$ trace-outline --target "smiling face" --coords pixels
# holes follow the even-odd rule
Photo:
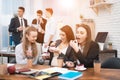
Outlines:
[[[18,9],[18,13],[17,13],[19,17],[22,17],[24,13],[25,12],[21,9]]]
[[[79,27],[78,29],[77,27],[76,34],[76,38],[79,44],[84,44],[86,42],[87,36],[87,32],[85,28],[81,27]]]
[[[61,29],[60,32],[59,36],[60,34],[60,40],[61,38],[62,42],[66,42],[67,40],[67,38],[65,32],[64,33]]]
[[[37,38],[37,31],[32,31],[28,34],[30,35],[26,34],[26,36],[27,38],[30,43],[35,43]]]

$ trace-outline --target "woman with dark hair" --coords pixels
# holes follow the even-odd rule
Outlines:
[[[93,61],[98,59],[99,49],[99,45],[95,42],[91,40],[91,31],[88,25],[82,24],[78,26],[77,25],[76,32],[76,40],[71,40],[70,42],[70,46],[73,48],[74,54],[78,60],[80,64],[84,64],[85,67],[93,67]]]
[[[37,10],[36,15],[37,13],[37,18],[32,21],[33,26],[34,26],[38,29],[38,33],[37,40],[35,40],[39,43],[43,44],[44,40],[45,27],[47,22],[47,20],[46,19],[42,17],[43,13],[42,10]]]
[[[71,53],[70,55],[71,51],[71,47],[69,46],[69,42],[72,40],[74,40],[74,34],[71,27],[68,25],[63,26],[60,30],[60,40],[58,40],[55,42],[51,43],[49,50],[51,54],[50,65],[53,66],[58,66],[57,59],[59,55],[63,54],[64,56],[64,64],[71,62],[69,61],[74,61],[74,57]],[[50,47],[53,46],[51,47],[55,46],[56,48],[54,50]],[[72,64],[67,67],[73,67],[73,64]]]

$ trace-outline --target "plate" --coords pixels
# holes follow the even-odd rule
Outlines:
[[[77,69],[76,67],[75,70],[82,71],[86,70],[88,68]]]

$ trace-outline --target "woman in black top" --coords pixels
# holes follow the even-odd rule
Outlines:
[[[70,41],[70,45],[73,49],[74,54],[76,58],[77,58],[79,63],[82,64],[84,64],[85,67],[93,67],[93,61],[98,59],[99,51],[99,45],[95,42],[91,40],[91,31],[88,25],[82,24],[78,26],[77,25],[76,32],[76,40],[72,40]]]

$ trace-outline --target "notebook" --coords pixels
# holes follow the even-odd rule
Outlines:
[[[82,76],[82,72],[72,71],[65,73],[59,76],[60,79],[71,80],[77,79],[78,78]]]

